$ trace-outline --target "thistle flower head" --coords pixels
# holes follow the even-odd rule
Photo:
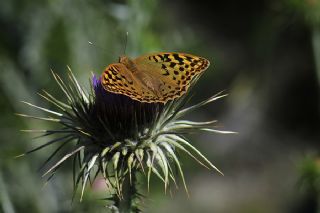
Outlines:
[[[163,181],[165,190],[172,184],[176,185],[176,170],[180,175],[185,189],[188,193],[179,157],[177,155],[178,150],[184,152],[206,168],[213,169],[221,173],[208,159],[187,140],[186,135],[192,133],[200,131],[207,131],[217,133],[233,133],[225,131],[220,131],[213,128],[216,121],[195,122],[182,119],[185,115],[207,104],[225,96],[219,94],[190,107],[184,107],[187,100],[187,95],[165,104],[153,103],[143,103],[133,100],[126,96],[107,92],[101,85],[100,78],[92,77],[91,92],[86,92],[81,86],[69,68],[68,80],[62,80],[56,73],[52,72],[57,83],[64,94],[66,100],[59,100],[44,90],[40,96],[55,106],[58,111],[54,111],[25,102],[25,103],[47,113],[49,117],[38,117],[19,114],[22,116],[59,123],[61,129],[47,130],[39,130],[44,136],[55,135],[56,138],[28,152],[32,152],[53,144],[59,144],[58,149],[44,162],[51,165],[44,175],[51,174],[50,179],[57,169],[68,159],[73,159],[74,181],[75,190],[82,183],[81,199],[85,187],[90,177],[94,178],[101,173],[110,189],[111,194],[121,198],[123,194],[123,186],[126,179],[131,182],[137,172],[145,174],[149,186],[152,173]],[[51,162],[58,152],[63,152],[63,147],[68,143],[72,143],[73,150],[66,151],[62,158]]]
[[[93,112],[90,117],[94,123],[99,125],[102,130],[93,134],[100,139],[100,143],[113,143],[116,141],[132,140],[136,142],[149,133],[150,126],[155,122],[157,115],[163,110],[163,104],[158,104],[156,103],[152,104],[135,101],[124,95],[116,94],[108,92],[102,87],[100,79],[93,75],[92,82],[95,96],[93,106]]]

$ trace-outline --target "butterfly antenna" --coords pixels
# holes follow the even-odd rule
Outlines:
[[[91,41],[88,41],[88,43],[96,48],[97,48],[104,51],[104,52],[108,52],[107,49],[101,47],[96,45],[96,44]]]
[[[97,49],[102,50],[103,54],[104,53],[109,57],[113,57],[115,56],[109,53],[111,52],[106,49],[97,45],[91,41],[88,41],[89,45],[91,45],[91,46],[96,48]]]
[[[123,54],[124,56],[126,52],[127,43],[128,39],[128,32],[126,32],[125,42]]]
[[[90,41],[88,41],[88,43],[96,48],[104,50],[106,50],[98,46],[94,43]]]

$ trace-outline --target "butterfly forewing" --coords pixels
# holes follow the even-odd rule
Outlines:
[[[189,54],[181,53],[155,53],[138,57],[134,61],[137,65],[140,70],[142,70],[150,75],[156,76],[158,78],[164,83],[161,88],[162,98],[163,102],[177,98],[184,94],[187,90],[193,78],[199,74],[207,69],[210,63],[207,59]]]

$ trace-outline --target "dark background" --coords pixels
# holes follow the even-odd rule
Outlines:
[[[99,185],[88,190],[83,203],[74,202],[71,206],[72,186],[72,168],[67,163],[49,184],[43,187],[44,181],[37,169],[51,152],[50,148],[20,159],[12,158],[44,141],[32,140],[33,135],[22,133],[18,129],[45,129],[50,127],[47,123],[23,119],[14,115],[15,111],[28,114],[37,113],[19,101],[23,100],[43,106],[47,105],[35,94],[44,88],[57,96],[61,95],[50,73],[50,68],[64,77],[68,64],[79,79],[87,87],[92,72],[99,75],[107,65],[116,61],[123,52],[126,31],[129,32],[126,54],[132,58],[148,52],[165,51],[186,52],[205,57],[211,61],[211,65],[195,88],[194,103],[225,89],[229,96],[212,104],[201,111],[197,111],[191,118],[195,120],[218,119],[221,129],[237,131],[236,135],[201,134],[193,136],[194,143],[226,176],[220,176],[199,166],[189,158],[182,156],[191,195],[189,200],[181,187],[172,198],[165,194],[160,181],[154,181],[148,198],[145,202],[146,212],[287,212],[319,212],[319,162],[318,158],[319,140],[319,94],[320,66],[320,0],[242,1],[162,1],[158,0],[100,1],[48,1],[33,0],[29,1],[9,0],[0,3],[0,137],[0,212],[8,213],[19,212],[67,212],[104,212],[103,203],[97,200],[104,192]],[[95,45],[88,45],[91,40]]]

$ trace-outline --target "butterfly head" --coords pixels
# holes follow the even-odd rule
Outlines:
[[[119,63],[120,63],[126,66],[129,70],[133,72],[137,69],[134,63],[131,59],[124,55],[123,55],[119,57]]]
[[[129,62],[129,58],[127,56],[123,55],[119,57],[119,63],[126,64],[130,63]]]

